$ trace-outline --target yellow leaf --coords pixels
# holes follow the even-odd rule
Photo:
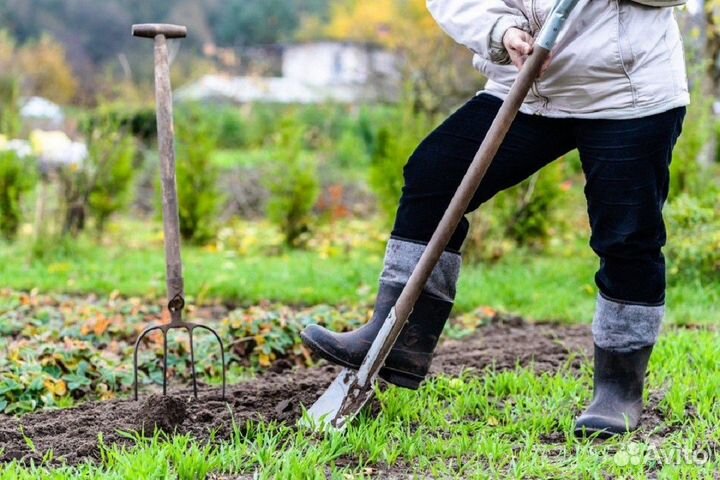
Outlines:
[[[265,354],[260,354],[259,357],[259,364],[263,367],[268,367],[271,365],[271,361],[269,356]]]
[[[54,395],[62,397],[62,396],[66,395],[67,391],[67,386],[65,381],[61,380],[47,379],[44,383],[45,388]]]
[[[108,328],[110,324],[110,320],[104,315],[100,314],[97,319],[94,326],[93,330],[96,336],[102,335]]]
[[[18,363],[20,362],[20,353],[18,349],[10,349],[10,351],[8,357],[11,362]]]

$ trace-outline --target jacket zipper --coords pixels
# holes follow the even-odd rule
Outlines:
[[[536,0],[531,0],[530,5],[530,11],[532,18],[535,23],[537,27],[538,33],[542,28],[542,26],[538,15],[536,9]],[[543,103],[543,108],[547,109],[549,102],[549,98],[540,94],[538,86],[538,81],[536,80],[532,85],[531,89],[534,95],[541,99]]]

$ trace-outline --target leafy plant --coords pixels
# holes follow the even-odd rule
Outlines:
[[[62,232],[74,236],[84,230],[89,216],[94,218],[96,228],[99,234],[103,233],[108,218],[113,214],[123,209],[128,203],[130,190],[134,176],[133,162],[136,154],[136,148],[133,140],[119,125],[117,121],[107,116],[102,122],[93,122],[85,124],[90,128],[86,132],[88,155],[84,161],[62,167],[59,172],[60,188],[63,206],[61,210],[63,227]]]
[[[367,313],[359,309],[347,309],[339,310],[322,305],[303,312],[294,312],[286,307],[270,310],[254,307],[233,312],[223,321],[222,328],[228,337],[235,339],[232,344],[232,354],[237,360],[246,362],[255,367],[270,367],[276,360],[287,359],[300,366],[306,366],[312,363],[310,352],[304,347],[299,335],[310,323],[316,323],[337,331],[349,330],[361,326]]]
[[[687,117],[684,122],[682,134],[678,140],[674,150],[670,170],[671,174],[670,185],[670,198],[686,193],[697,194],[703,190],[707,182],[707,176],[702,175],[702,167],[700,163],[700,158],[704,149],[714,134],[712,118],[712,99],[706,97],[701,94],[701,86],[702,82],[698,82],[693,95],[693,101],[688,109]]]
[[[427,115],[413,111],[411,103],[407,101],[398,118],[391,122],[380,126],[372,143],[374,147],[371,157],[371,165],[369,175],[369,184],[376,196],[380,207],[386,219],[393,221],[404,184],[403,169],[409,157],[420,142],[431,129],[432,119]]]
[[[319,195],[320,190],[316,164],[313,158],[303,154],[305,130],[293,117],[286,117],[281,124],[276,138],[277,150],[264,181],[266,187],[270,193],[270,198],[268,204],[268,218],[279,227],[283,233],[286,245],[296,247],[301,245],[301,236],[309,230],[310,218],[310,213]]]
[[[124,106],[108,104],[103,106],[84,118],[82,122],[81,128],[86,131],[92,131],[110,122],[114,123],[118,129],[122,130],[142,141],[147,142],[156,138],[157,133],[156,120],[156,111],[152,108],[135,108]]]
[[[681,194],[669,203],[666,212],[665,217],[668,224],[669,239],[666,249],[669,266],[669,276],[672,281],[685,281],[693,279],[705,280],[710,282],[717,281],[720,269],[720,192],[716,189],[708,189],[703,196],[692,196],[688,194]]]
[[[13,240],[16,236],[22,220],[22,200],[25,195],[34,188],[37,178],[33,161],[28,158],[20,158],[14,151],[0,151],[0,233],[6,240]]]
[[[92,399],[110,399],[130,391],[133,385],[132,364],[133,343],[140,330],[149,322],[160,322],[162,316],[160,308],[154,305],[145,305],[138,299],[125,299],[114,297],[100,301],[96,298],[51,296],[6,291],[0,291],[0,347],[4,354],[0,358],[0,413],[19,414],[43,408],[66,407],[79,400]],[[353,329],[364,321],[369,312],[365,307],[337,308],[323,305],[302,309],[276,305],[264,305],[228,311],[220,323],[219,332],[222,339],[235,339],[227,348],[226,359],[229,367],[238,367],[239,371],[269,367],[280,359],[292,365],[311,365],[311,355],[302,345],[299,334],[309,323],[319,323],[335,330]],[[142,345],[139,356],[141,381],[161,382],[163,343],[160,335],[149,335]],[[195,351],[198,373],[214,383],[220,377],[219,352],[213,336],[200,334],[195,336]],[[191,375],[189,347],[186,335],[172,335],[169,345],[168,376],[173,381],[187,382]],[[203,318],[211,313],[204,309],[189,314]]]
[[[363,139],[355,132],[351,130],[345,130],[342,134],[335,148],[335,162],[340,166],[344,168],[350,168],[365,167],[368,162],[368,149]]]
[[[547,243],[552,233],[562,226],[557,214],[558,210],[557,202],[563,193],[563,165],[558,162],[547,167],[519,185],[499,194],[483,205],[472,215],[470,231],[464,247],[464,258],[470,262],[498,260],[514,249],[520,246],[541,250]]]
[[[130,199],[131,188],[135,170],[133,164],[136,154],[136,148],[132,137],[128,136],[114,121],[107,120],[88,132],[88,152],[89,168],[93,170],[94,181],[88,197],[88,206],[90,214],[94,217],[96,229],[100,234],[104,231],[106,223],[110,216],[126,207]]]
[[[20,93],[20,83],[18,79],[11,75],[0,75],[0,134],[4,134],[10,137],[14,137],[18,135],[22,127],[22,122],[19,109]],[[0,41],[2,41],[2,32],[0,32]]]
[[[218,110],[213,112],[217,115],[218,129],[218,146],[222,148],[241,148],[247,145],[248,139],[248,133],[246,123],[238,109],[226,107],[217,109]]]
[[[183,238],[195,244],[203,244],[214,238],[217,231],[216,216],[223,198],[218,188],[218,181],[220,170],[212,160],[212,155],[217,146],[217,131],[213,122],[202,116],[198,108],[193,107],[179,114],[177,124],[177,144],[176,179],[179,201],[180,232]]]

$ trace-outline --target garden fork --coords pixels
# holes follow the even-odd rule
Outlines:
[[[170,323],[152,326],[144,330],[139,336],[135,344],[133,363],[134,371],[134,398],[138,400],[138,349],[141,342],[146,335],[154,331],[161,331],[163,336],[163,395],[167,395],[167,343],[168,331],[172,329],[186,329],[189,334],[190,354],[194,397],[197,398],[197,384],[193,338],[193,331],[198,328],[207,330],[214,335],[220,346],[222,366],[222,395],[225,399],[226,381],[226,372],[223,342],[217,332],[208,326],[182,321],[182,311],[185,305],[180,240],[178,202],[175,173],[175,157],[172,97],[167,43],[167,39],[183,38],[188,34],[185,26],[157,24],[141,24],[132,26],[132,36],[154,39],[156,100],[157,106],[157,125],[162,177],[164,238],[166,257],[166,279],[169,303]]]

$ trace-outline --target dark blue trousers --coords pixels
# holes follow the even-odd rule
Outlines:
[[[611,300],[638,305],[662,305],[665,297],[665,265],[662,249],[667,239],[661,210],[668,196],[669,170],[673,148],[680,134],[686,109],[682,107],[648,117],[622,120],[556,119],[520,113],[472,201],[469,213],[498,193],[521,182],[546,165],[574,149],[578,148],[586,178],[585,191],[592,233],[590,244],[601,260],[596,282],[602,295]],[[392,236],[420,242],[428,242],[440,220],[499,109],[501,101],[487,93],[475,97],[453,114],[424,140],[412,155],[404,170],[405,183]],[[449,250],[459,251],[470,227],[464,218],[449,244]]]

